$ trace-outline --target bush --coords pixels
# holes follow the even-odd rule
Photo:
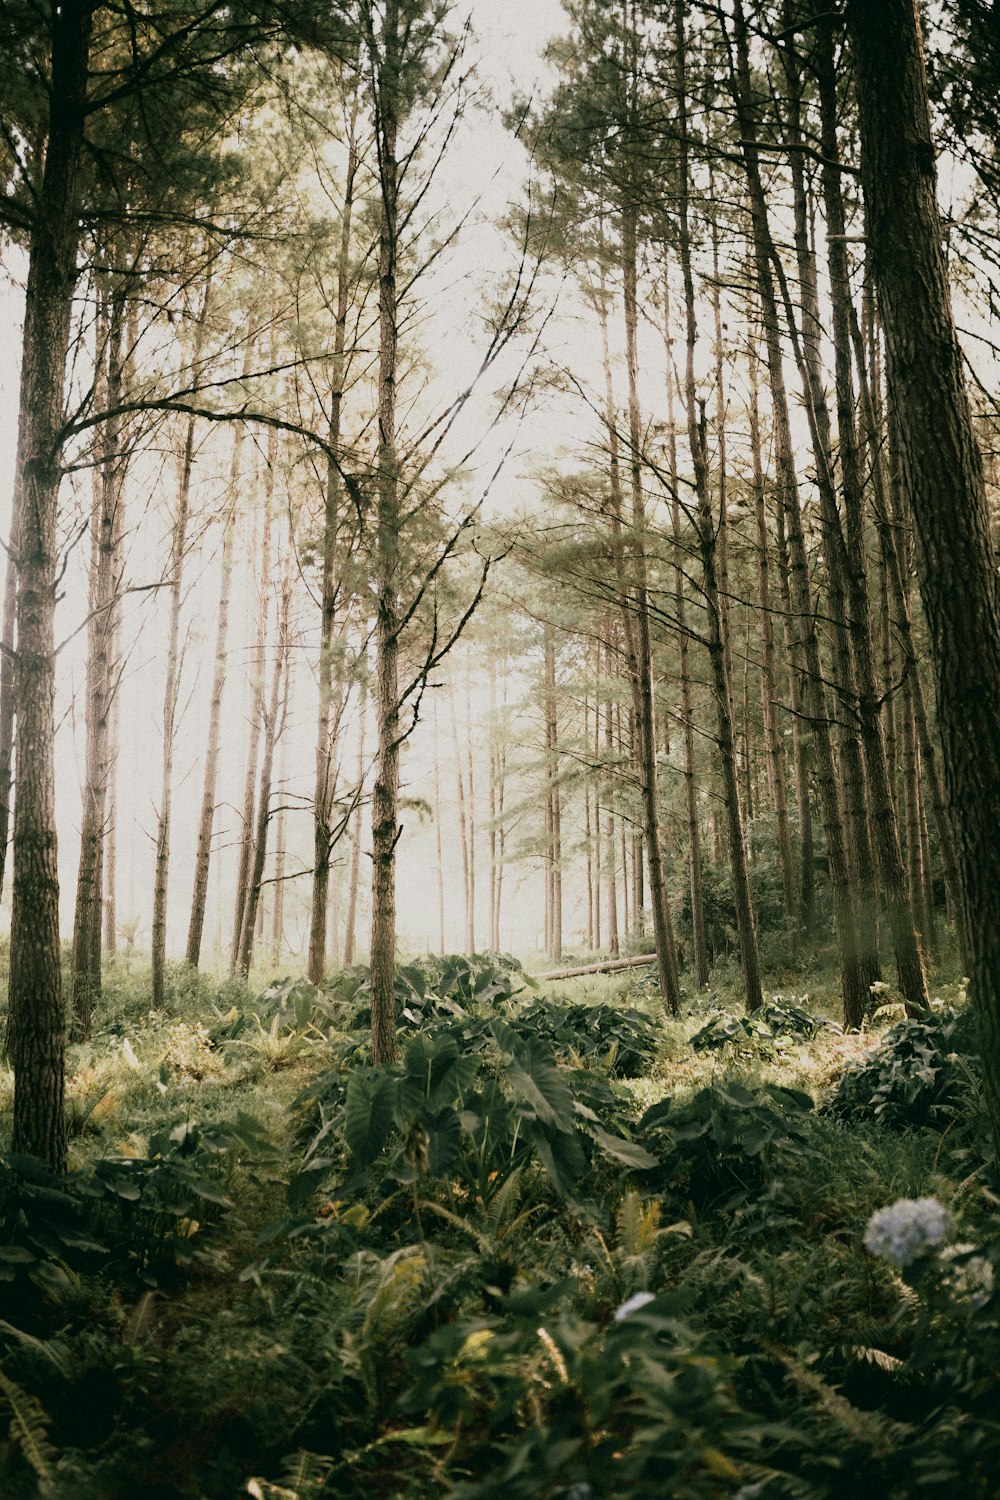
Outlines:
[[[730,1046],[751,1050],[764,1055],[773,1055],[789,1044],[800,1044],[810,1041],[823,1029],[833,1029],[832,1023],[813,1015],[800,1006],[778,995],[753,1013],[739,1016],[722,1011],[691,1038],[691,1046],[697,1052],[715,1051]]]
[[[965,1127],[977,1112],[973,1106],[978,1090],[979,1070],[974,1022],[971,1012],[947,1007],[926,1018],[905,1019],[891,1028],[878,1049],[864,1062],[846,1070],[822,1108],[825,1113],[841,1121],[876,1123],[893,1130],[931,1128]]]

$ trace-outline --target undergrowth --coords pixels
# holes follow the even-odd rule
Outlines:
[[[141,974],[112,976],[92,1043],[72,1049],[68,1098],[73,1169],[58,1180],[30,1158],[0,1161],[0,1493],[20,1497],[255,1497],[266,1500],[382,1495],[473,1500],[597,1500],[606,1497],[993,1497],[1000,1474],[1000,1429],[994,1409],[1000,1330],[994,1271],[1000,1243],[974,1049],[961,997],[926,1020],[848,1036],[790,974],[756,1019],[737,1015],[723,990],[690,999],[683,1020],[666,1020],[642,977],[588,980],[543,994],[514,961],[487,955],[406,964],[397,978],[398,1063],[374,1068],[367,1041],[368,973],[356,968],[319,989],[293,978],[221,989],[178,970],[163,1012],[150,1012]]]

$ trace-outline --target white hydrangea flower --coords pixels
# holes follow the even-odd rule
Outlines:
[[[637,1292],[630,1297],[617,1308],[614,1314],[614,1321],[622,1322],[635,1312],[654,1300],[653,1294],[646,1292]]]
[[[994,1272],[992,1264],[985,1256],[968,1254],[974,1247],[970,1244],[959,1244],[948,1248],[942,1255],[941,1260],[948,1263],[947,1285],[952,1295],[960,1301],[967,1302],[974,1310],[983,1307],[992,1295],[994,1287]],[[960,1255],[969,1256],[962,1263],[955,1263]]]
[[[952,1221],[948,1210],[936,1197],[925,1197],[917,1199],[901,1199],[875,1212],[868,1221],[863,1243],[870,1253],[889,1262],[899,1268],[903,1268],[928,1251],[943,1243],[951,1231]]]

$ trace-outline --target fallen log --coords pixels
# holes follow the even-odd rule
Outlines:
[[[610,959],[588,965],[563,969],[533,976],[537,981],[553,981],[588,975],[615,971],[635,967],[654,965],[657,961],[656,954]]]

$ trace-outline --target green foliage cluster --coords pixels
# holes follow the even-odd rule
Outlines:
[[[1000,1322],[994,1274],[1000,1243],[979,1156],[960,1184],[941,1175],[940,1115],[920,1131],[886,1127],[872,1109],[846,1120],[793,1082],[810,1056],[824,1078],[844,1041],[797,1005],[773,1001],[766,1038],[717,1013],[713,1033],[737,1041],[694,1047],[688,1020],[654,1049],[661,1024],[639,1011],[526,996],[518,970],[489,958],[407,966],[401,981],[401,1061],[372,1068],[355,1024],[366,1003],[364,970],[317,989],[292,980],[211,1000],[203,1020],[158,1017],[81,1055],[101,1101],[76,1141],[77,1169],[56,1181],[32,1163],[7,1159],[0,1174],[0,1410],[10,1429],[0,1444],[0,1487],[15,1500],[41,1493],[72,1500],[124,1495],[214,1498],[401,1495],[416,1500],[596,1500],[599,1496],[830,1500],[846,1494],[992,1497],[1000,1464],[1000,1428],[991,1401],[1000,1367]],[[901,1273],[864,1250],[865,1223],[886,1202],[933,1195],[952,1201],[954,1233]],[[968,1022],[952,1012],[934,1017],[935,1070],[960,1053]]]
[[[979,1077],[974,1020],[970,1011],[943,1007],[927,1018],[905,1018],[887,1032],[880,1046],[865,1062],[846,1070],[825,1107],[827,1114],[846,1122],[872,1121],[893,1130],[929,1127],[938,1131],[972,1124]]]
[[[832,1024],[806,1010],[803,1006],[776,995],[753,1013],[738,1016],[722,1010],[691,1038],[691,1046],[697,1052],[716,1051],[726,1047],[752,1048],[762,1053],[775,1053],[790,1044],[799,1044],[812,1040],[818,1032]]]

